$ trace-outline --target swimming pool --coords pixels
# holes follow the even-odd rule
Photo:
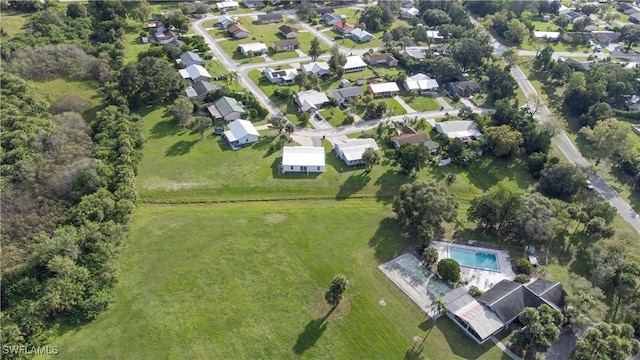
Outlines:
[[[449,257],[457,261],[462,266],[475,268],[494,271],[499,271],[499,267],[496,253],[479,251],[475,250],[449,246]]]
[[[438,298],[443,296],[452,291],[452,289],[445,283],[434,275],[431,271],[424,267],[416,257],[410,254],[405,254],[396,259],[398,264],[407,271],[415,278],[424,284],[427,288],[427,289],[434,298]]]

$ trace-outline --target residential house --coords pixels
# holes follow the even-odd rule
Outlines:
[[[640,13],[640,8],[636,6],[628,6],[624,11],[623,9],[623,13],[628,15]]]
[[[474,121],[466,120],[460,120],[458,121],[448,121],[440,122],[436,123],[435,130],[440,134],[445,134],[449,138],[453,139],[453,138],[462,140],[463,142],[467,142],[471,140],[478,140],[482,138],[482,133],[478,130],[477,126]]]
[[[199,80],[190,86],[185,89],[186,96],[189,98],[197,98],[198,101],[203,101],[206,95],[210,92],[216,90],[221,89],[221,87],[210,82],[205,80]]]
[[[414,0],[403,0],[401,4],[401,7],[404,8],[410,8],[415,6],[415,4]]]
[[[398,86],[395,82],[387,82],[385,83],[381,83],[369,84],[367,88],[368,92],[375,97],[389,97],[396,96],[400,90]]]
[[[190,66],[191,65],[202,65],[204,64],[204,60],[196,53],[191,51],[186,51],[180,55],[180,59],[185,66],[186,67]]]
[[[182,77],[186,79],[190,79],[194,83],[200,81],[208,81],[212,79],[212,77],[206,69],[200,65],[194,65],[196,64],[185,67],[185,69],[180,69],[179,72]]]
[[[421,61],[426,59],[426,56],[423,50],[415,49],[417,50],[407,49],[406,48],[400,53],[404,58],[411,59],[412,59],[416,61]]]
[[[286,39],[284,40],[283,40],[271,42],[271,46],[274,50],[276,52],[291,51],[295,51],[295,50],[300,48],[300,44],[298,40],[299,39]]]
[[[236,23],[235,23],[228,26],[228,31],[234,38],[238,39],[247,38],[249,35],[249,31],[241,25]]]
[[[570,8],[561,4],[559,8],[558,9],[557,15],[559,15],[561,16],[573,11],[574,10]]]
[[[403,86],[405,90],[409,92],[414,90],[422,94],[426,94],[430,92],[435,92],[439,89],[439,85],[437,81],[422,73],[419,73],[409,77],[403,82]]]
[[[238,119],[231,122],[228,126],[230,130],[224,131],[223,136],[227,141],[233,150],[237,150],[243,147],[252,143],[258,142],[259,138],[259,134],[258,132],[250,121]]]
[[[534,31],[534,37],[538,39],[555,40],[559,39],[560,34],[559,32],[543,31]]]
[[[337,15],[330,13],[325,13],[321,15],[321,22],[328,26],[332,26],[337,22],[342,20],[342,18],[338,15]]]
[[[600,45],[605,47],[619,42],[619,39],[622,33],[611,31],[592,31],[591,33],[594,40],[600,44]]]
[[[263,73],[269,82],[277,84],[293,84],[298,73],[296,69],[291,69],[275,70],[271,68],[264,68]]]
[[[218,17],[217,22],[217,27],[223,29],[227,29],[230,25],[235,24],[235,22],[230,16],[226,15],[222,15]]]
[[[224,96],[217,100],[213,103],[207,104],[207,108],[212,117],[216,120],[222,120],[229,121],[238,119],[242,117],[245,113],[244,109],[241,105],[236,99],[229,97]]]
[[[279,27],[279,32],[284,38],[289,39],[297,38],[299,34],[298,29],[292,27],[288,25],[284,25]]]
[[[352,99],[364,95],[361,87],[355,86],[357,87],[348,87],[330,91],[328,97],[336,99],[339,103],[344,103],[349,101]]]
[[[640,24],[640,13],[636,13],[629,16],[629,20],[631,23]]]
[[[314,10],[317,14],[321,16],[327,13],[333,13],[334,11],[333,7],[319,7]]]
[[[355,28],[356,30],[356,26],[349,24],[342,20],[336,21],[338,22],[333,23],[333,30],[341,34],[345,35],[351,33]]]
[[[269,51],[268,50],[267,46],[263,43],[258,42],[256,43],[251,43],[243,44],[239,46],[239,49],[242,54],[246,56],[249,56],[250,52],[254,55],[261,55],[265,54]]]
[[[400,18],[409,19],[410,19],[417,16],[419,14],[419,10],[418,9],[414,7],[406,8],[402,7],[399,11],[400,15]]]
[[[310,62],[312,63],[302,64],[300,69],[308,75],[316,74],[321,77],[330,76],[330,71],[329,64],[326,62]]]
[[[525,284],[507,280],[503,280],[475,299],[468,294],[468,290],[464,287],[457,288],[442,297],[447,306],[447,315],[475,341],[479,344],[484,343],[494,335],[506,327],[518,317],[526,307],[537,307],[543,304],[560,311],[564,308],[566,294],[560,283],[542,279],[538,279]]]
[[[287,146],[283,148],[283,152],[281,164],[281,173],[320,173],[325,171],[325,153],[323,147],[295,146]]]
[[[245,6],[252,9],[261,8],[265,6],[265,2],[262,0],[243,0],[242,3]]]
[[[295,101],[299,107],[300,112],[314,111],[328,104],[329,100],[325,94],[321,92],[314,90],[306,90],[298,93],[295,99]]]
[[[445,85],[445,89],[452,95],[456,94],[462,97],[467,97],[472,95],[480,91],[480,85],[478,82],[469,80],[462,81],[450,82]]]
[[[394,67],[398,65],[398,60],[390,53],[378,54],[374,54],[366,53],[362,56],[364,61],[368,64],[372,66],[379,66]]]
[[[371,41],[375,39],[375,36],[364,30],[360,28],[355,28],[348,33],[348,36],[354,41],[359,43],[363,43]]]
[[[155,40],[159,43],[163,45],[165,45],[173,42],[177,40],[179,33],[176,32],[170,29],[166,29],[162,32],[157,32],[154,36]]]
[[[366,69],[367,65],[362,59],[360,56],[347,56],[347,60],[344,66],[343,67],[346,73],[360,71]]]
[[[277,13],[268,13],[266,14],[258,15],[257,20],[257,24],[269,24],[283,22],[283,19],[281,14]]]
[[[362,159],[364,152],[368,149],[379,150],[378,146],[375,140],[370,138],[363,139],[347,139],[334,145],[334,153],[348,166],[362,165],[364,163]]]
[[[572,23],[576,23],[577,21],[585,19],[586,16],[583,13],[575,11],[572,11],[562,15],[570,19],[571,24]]]
[[[235,1],[227,0],[224,1],[216,3],[216,6],[219,11],[225,11],[238,9],[239,5],[239,3]]]
[[[445,38],[442,34],[440,34],[438,30],[427,30],[426,32],[427,34],[427,38],[431,39],[433,42],[438,43],[444,42]]]
[[[405,144],[409,144],[416,145],[423,144],[428,147],[431,153],[436,153],[439,147],[438,144],[430,140],[427,134],[417,132],[416,130],[408,126],[404,126],[402,129],[402,134],[390,138],[395,147],[398,148]]]
[[[627,102],[627,107],[629,111],[635,111],[640,110],[640,96],[636,95],[634,95],[630,97],[630,98]]]

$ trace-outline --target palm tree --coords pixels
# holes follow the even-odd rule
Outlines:
[[[370,172],[373,166],[379,162],[379,157],[380,159],[379,153],[372,148],[367,148],[364,152],[362,156],[362,160],[365,164],[367,173],[368,172]]]
[[[294,81],[299,88],[299,91],[308,84],[309,80],[306,73],[303,71],[301,71],[295,76]]]
[[[291,134],[294,130],[294,126],[292,123],[288,122],[287,123],[284,129],[287,134],[289,142],[291,139]]]
[[[443,297],[439,297],[432,303],[432,307],[436,312],[435,316],[433,317],[434,323],[434,325],[436,320],[442,313],[447,311],[447,303],[441,298]]]
[[[419,93],[416,89],[414,89],[409,92],[409,93],[411,96],[411,98],[409,102],[413,101],[414,99]]]
[[[227,76],[225,81],[227,84],[228,85],[233,83],[234,85],[235,83],[235,91],[237,91],[237,84],[239,79],[239,75],[237,71],[231,71]]]
[[[391,47],[391,42],[393,39],[393,35],[389,32],[385,32],[382,38],[385,43],[385,45],[388,51]]]
[[[331,304],[331,311],[335,310],[335,309],[339,304],[342,298],[343,293],[344,293],[349,285],[347,278],[343,275],[336,275],[332,281],[328,291],[325,294],[325,299],[330,306]]]

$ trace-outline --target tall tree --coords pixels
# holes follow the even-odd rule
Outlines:
[[[559,337],[559,328],[563,321],[563,314],[545,304],[537,308],[525,308],[518,318],[524,327],[516,333],[514,337],[515,344],[525,351],[526,358],[535,358],[535,354],[540,351],[546,351]]]
[[[584,178],[578,169],[573,165],[560,163],[556,163],[545,167],[540,173],[540,188],[547,195],[560,198],[565,198],[573,196],[584,183]]]
[[[174,119],[180,127],[185,128],[190,128],[192,124],[192,118],[191,116],[193,112],[194,106],[192,102],[187,98],[182,96],[175,99],[173,105],[169,111],[172,115]]]
[[[432,304],[432,308],[435,313],[433,317],[434,323],[435,324],[436,323],[436,319],[443,313],[447,311],[447,304],[442,297],[438,297],[438,298],[434,300]]]
[[[323,51],[321,48],[320,40],[316,37],[315,37],[311,40],[310,45],[310,49],[308,53],[308,54],[312,59],[312,61],[317,61],[320,56],[321,54],[322,56]]]
[[[340,52],[340,46],[336,43],[331,50],[331,56],[328,63],[331,71],[337,78],[341,78],[344,74],[344,66],[347,60],[345,55]]]
[[[451,49],[451,57],[455,60],[462,66],[462,68],[467,70],[481,66],[484,60],[490,57],[493,49],[487,35],[483,33],[478,33],[473,36],[463,38],[453,43]]]
[[[618,154],[629,145],[628,136],[628,124],[618,121],[615,117],[597,122],[593,128],[587,126],[582,128],[580,132],[591,144],[594,148],[596,155],[597,153],[596,166],[600,162],[602,158],[611,158],[614,154]]]
[[[393,151],[392,159],[394,164],[398,165],[405,173],[411,173],[414,171],[418,171],[425,166],[426,162],[430,158],[430,153],[428,148],[422,144],[415,145],[411,144],[403,144],[401,147]],[[372,104],[371,102],[368,107]]]
[[[228,74],[227,74],[225,78],[225,83],[228,85],[233,84],[235,85],[235,89],[237,92],[237,85],[240,77],[237,71],[233,71]]]
[[[390,23],[385,24],[383,20],[383,11],[380,6],[375,5],[373,6],[368,6],[361,14],[358,22],[365,25],[367,30],[374,32],[379,31],[389,26]]]
[[[165,60],[153,57],[146,57],[139,62],[129,63],[123,70],[120,77],[119,86],[120,92],[127,97],[129,104],[133,107],[139,107],[151,104],[158,104],[170,99],[176,98],[184,89],[184,81],[171,65]]]
[[[515,44],[521,44],[524,39],[528,37],[529,31],[526,25],[517,19],[513,19],[507,22],[507,28],[504,34],[505,39]]]
[[[380,156],[378,152],[372,148],[367,148],[364,152],[362,156],[362,160],[365,164],[366,170],[367,172],[371,171],[372,167],[379,162]]]
[[[424,265],[428,267],[432,266],[433,264],[437,263],[438,259],[438,252],[436,248],[432,246],[431,246],[424,248],[422,255],[422,260]]]
[[[524,141],[522,134],[518,131],[513,129],[508,125],[503,125],[495,127],[491,127],[485,130],[485,145],[490,152],[497,157],[509,157],[516,154],[520,151]]]
[[[525,194],[521,196],[522,204],[521,208],[511,220],[508,226],[505,228],[512,239],[520,243],[532,243],[542,245],[546,245],[551,242],[554,236],[555,219],[553,215],[551,201],[539,193],[532,193],[530,194]]]
[[[209,128],[213,125],[212,123],[212,119],[208,117],[202,116],[197,116],[194,121],[193,128],[199,132],[201,137],[201,140],[204,140],[204,134],[208,128]]]
[[[566,301],[567,306],[566,313],[570,323],[584,326],[591,321],[600,321],[604,320],[604,316],[608,308],[604,302],[607,299],[601,289],[593,285],[591,281],[572,272],[569,276],[569,284],[568,294]]]
[[[621,359],[626,359],[640,354],[640,342],[634,338],[634,330],[632,326],[628,324],[619,324],[599,323],[595,327],[588,329],[578,341],[572,357],[578,360],[598,360]]]
[[[627,50],[639,43],[640,43],[640,25],[631,24],[633,25],[627,25],[623,26],[621,30],[620,41],[624,42],[626,46]]]
[[[344,293],[348,287],[349,283],[347,279],[344,275],[336,275],[332,281],[330,285],[329,289],[325,294],[325,299],[330,306],[334,309],[338,306],[342,298]]]
[[[302,71],[301,71],[295,76],[294,80],[295,84],[299,87],[299,91],[303,90],[301,89],[305,87],[306,87],[309,81],[306,72]]]
[[[497,100],[513,98],[516,96],[517,83],[511,75],[508,67],[504,68],[504,69],[495,64],[490,64],[486,66],[485,74],[486,76],[484,83],[491,101],[497,101]]]
[[[481,196],[473,199],[467,214],[469,219],[485,229],[491,229],[500,232],[503,226],[511,221],[519,211],[522,203],[521,194],[507,187],[499,185],[491,188],[488,192]]]

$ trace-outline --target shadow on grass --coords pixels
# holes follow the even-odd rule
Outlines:
[[[165,156],[181,156],[189,153],[191,149],[200,139],[191,141],[181,140],[175,143],[165,151]]]
[[[476,187],[485,191],[504,179],[510,180],[516,183],[520,189],[526,189],[535,183],[534,179],[531,176],[525,169],[525,167],[520,158],[502,159],[498,159],[486,156],[475,161],[469,166],[467,174],[469,182]]]
[[[326,319],[330,313],[324,316],[324,317],[312,320],[306,325],[304,331],[298,335],[297,341],[292,350],[294,354],[299,355],[303,354],[307,350],[311,348],[323,334],[327,327]]]
[[[346,199],[363,189],[371,179],[368,172],[363,172],[357,174],[353,174],[348,177],[343,183],[340,188],[338,193],[335,199],[342,200]]]
[[[281,151],[284,145],[284,144],[280,137],[285,135],[279,135],[274,137],[268,136],[260,136],[259,141],[253,144],[252,147],[257,150],[266,150],[263,156],[263,158],[269,157],[275,153]]]
[[[165,120],[156,123],[153,127],[150,132],[150,138],[155,139],[163,138],[164,137],[169,136],[182,135],[184,131],[175,125],[175,123],[171,120]]]
[[[404,232],[394,218],[386,218],[380,221],[377,231],[369,241],[368,245],[374,249],[376,258],[380,264],[388,261],[399,255],[407,249],[412,242],[418,243],[417,237],[414,242],[412,240],[410,235]]]
[[[382,202],[386,204],[390,203],[395,195],[397,194],[398,188],[402,185],[412,181],[415,178],[408,174],[402,173],[397,170],[388,170],[383,174],[375,181],[375,185],[379,186],[376,196],[377,200]]]

